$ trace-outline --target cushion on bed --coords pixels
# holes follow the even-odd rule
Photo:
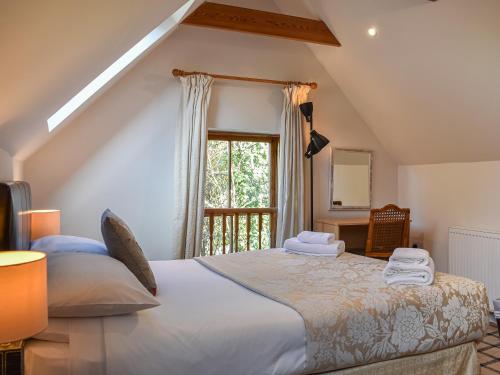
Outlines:
[[[48,307],[49,317],[94,317],[126,314],[154,307],[160,304],[142,285],[122,262],[105,255],[82,253],[56,253],[49,255],[47,263],[48,283]]]
[[[51,235],[43,237],[31,242],[31,249],[41,251],[46,253],[71,252],[78,252],[93,253],[107,255],[108,253],[107,249],[104,243],[89,238],[63,235]]]
[[[147,260],[144,255],[132,232],[125,222],[110,210],[108,209],[103,212],[101,223],[101,229],[103,238],[110,255],[115,258],[124,263],[143,285],[154,295],[156,295],[157,285],[152,271]]]

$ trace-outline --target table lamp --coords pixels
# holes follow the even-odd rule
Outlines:
[[[31,226],[31,239],[32,241],[45,236],[52,235],[60,235],[60,218],[61,214],[60,210],[32,210],[27,212],[30,216]]]
[[[20,373],[14,370],[22,368],[22,340],[30,337],[45,329],[48,323],[46,255],[42,252],[32,251],[0,251],[0,278],[2,285],[2,292],[0,312],[0,367],[13,369],[12,373]]]

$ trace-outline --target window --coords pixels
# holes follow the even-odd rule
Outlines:
[[[207,152],[207,164],[205,194],[205,214],[202,255],[220,254],[273,247],[275,242],[276,214],[276,183],[277,157],[279,137],[273,135],[209,132]]]

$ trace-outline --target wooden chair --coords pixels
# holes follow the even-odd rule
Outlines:
[[[410,208],[400,208],[392,203],[380,209],[371,209],[368,231],[368,237],[365,252],[366,256],[385,259],[391,256],[395,248],[402,247],[409,247]]]

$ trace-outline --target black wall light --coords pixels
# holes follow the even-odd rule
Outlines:
[[[313,129],[313,102],[307,102],[299,105],[301,112],[307,121],[310,125],[310,142],[307,148],[305,155],[306,158],[310,159],[310,230],[313,231],[313,216],[313,205],[314,201],[313,194],[314,190],[313,188],[314,184],[313,173],[313,160],[312,156],[318,153],[329,143],[328,139],[314,130]]]

